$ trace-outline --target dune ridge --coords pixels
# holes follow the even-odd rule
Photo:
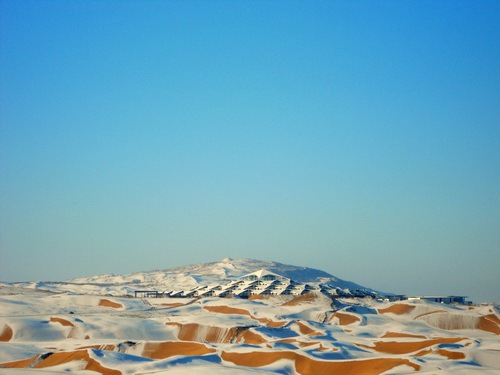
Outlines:
[[[259,351],[243,353],[224,352],[221,355],[223,360],[231,362],[240,366],[253,367],[262,367],[271,364],[280,360],[289,360],[293,362],[296,370],[300,375],[335,374],[336,373],[347,375],[363,374],[368,375],[378,375],[395,367],[403,365],[407,365],[416,370],[420,370],[420,366],[406,359],[392,358],[387,358],[367,359],[351,361],[324,361],[316,360],[304,355],[289,351],[273,352],[267,352]]]
[[[3,324],[2,330],[0,334],[0,342],[7,342],[11,340],[13,336],[13,332],[12,328],[8,325],[7,324]]]
[[[99,306],[108,307],[118,309],[123,308],[123,305],[119,303],[114,302],[108,299],[100,299],[99,304]]]
[[[335,301],[316,294],[290,299],[268,297],[261,299],[213,298],[185,300],[158,298],[141,299],[59,294],[33,296],[19,295],[0,302],[0,308],[10,312],[0,322],[0,367],[78,373],[125,374],[167,372],[184,375],[191,374],[203,367],[205,375],[219,374],[219,370],[262,373],[281,375],[352,374],[412,373],[417,372],[428,373],[440,368],[440,375],[450,375],[480,369],[486,374],[500,371],[499,315],[495,306],[462,307],[420,303],[384,303],[363,299],[347,299]],[[25,313],[26,309],[39,312],[30,316]]]
[[[143,357],[155,359],[164,359],[169,357],[182,355],[185,356],[198,356],[217,352],[214,348],[210,348],[203,344],[194,342],[184,342],[172,341],[170,342],[157,342],[159,343],[149,342],[145,344],[142,353]]]

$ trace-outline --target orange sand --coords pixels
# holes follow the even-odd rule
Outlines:
[[[494,314],[490,314],[482,317],[479,320],[477,327],[479,329],[491,332],[497,335],[500,335],[500,321],[498,317]]]
[[[243,333],[239,334],[237,340],[235,341],[239,343],[243,342],[243,343],[259,345],[267,342],[267,340],[262,336],[249,330],[245,330]]]
[[[435,352],[438,354],[448,358],[448,359],[453,360],[460,360],[465,358],[465,354],[461,352],[448,351],[448,350],[443,349],[439,349]]]
[[[434,311],[433,311],[421,314],[415,317],[414,316],[414,320],[416,320],[425,316],[432,315],[438,313],[446,313],[446,311],[444,310],[436,310]]]
[[[9,325],[5,324],[4,324],[3,328],[0,334],[0,342],[7,342],[11,340],[13,336],[13,331],[11,327]]]
[[[383,309],[378,309],[378,313],[381,314],[388,313],[392,313],[398,315],[402,315],[410,312],[416,307],[411,305],[403,304],[395,304],[391,306]]]
[[[28,359],[10,362],[0,364],[0,368],[26,368],[38,358],[38,356],[36,356]]]
[[[412,355],[416,357],[421,357],[427,355],[434,352],[432,351],[434,350],[428,349],[420,351],[417,353]]]
[[[203,308],[208,311],[217,313],[226,314],[245,315],[254,318],[250,313],[248,310],[237,308],[226,306],[204,306]]]
[[[232,352],[228,352],[222,351],[221,357],[223,360],[228,361],[240,366],[259,367],[266,366],[279,360],[284,359],[294,360],[297,355],[295,352],[287,351],[268,351],[270,352],[257,351],[244,353]]]
[[[330,317],[330,321],[335,317],[337,317],[339,321],[339,325],[348,325],[357,322],[361,321],[362,320],[358,317],[354,315],[340,312],[336,312]]]
[[[181,324],[177,322],[166,322],[165,325],[176,326],[180,328],[181,326],[182,328],[182,324]]]
[[[363,345],[358,345],[361,347],[374,350],[380,352],[391,354],[406,354],[418,351],[438,344],[445,343],[455,343],[466,339],[464,338],[440,338],[436,339],[432,339],[419,341],[405,342],[384,341],[380,341],[376,342],[374,347]]]
[[[53,317],[49,319],[51,322],[55,322],[59,323],[64,326],[69,326],[74,327],[74,324],[70,322],[67,320],[61,318]]]
[[[293,306],[304,303],[311,303],[315,301],[318,298],[316,294],[312,293],[305,293],[307,294],[301,295],[287,302],[282,304],[282,306]]]
[[[168,322],[165,324],[179,327],[180,331],[178,335],[179,340],[186,341],[198,341],[198,330],[201,328],[206,330],[203,340],[204,342],[219,343],[226,343],[233,342],[253,344],[259,345],[268,341],[264,337],[247,329],[242,331],[234,327],[229,328],[225,334],[221,333],[225,328],[210,326],[204,326],[193,323],[183,325],[176,322]]]
[[[109,300],[107,299],[101,299],[99,302],[99,306],[109,307],[114,308],[123,308],[123,305]]]
[[[393,332],[388,332],[381,336],[383,338],[420,338],[427,339],[427,337],[422,335],[417,335],[405,333]]]
[[[318,344],[318,342],[304,342],[298,341],[296,342],[299,346],[299,347],[303,348],[304,347],[312,346]]]
[[[441,313],[442,319],[438,321],[432,322],[426,322],[430,325],[436,328],[439,328],[447,330],[455,330],[467,328],[469,326],[465,326],[461,318],[467,318],[467,315],[455,314],[449,314],[443,310],[437,310],[428,313],[419,315],[414,319],[425,318],[428,316],[436,314]],[[476,322],[474,328],[494,333],[494,334],[499,335],[500,333],[500,320],[496,314],[491,314],[480,317],[475,317]]]
[[[495,314],[488,314],[490,315],[486,315],[485,317],[490,320],[496,323],[496,324],[500,324],[500,318]],[[491,313],[491,308],[490,311]]]
[[[259,321],[259,322],[267,325],[272,324],[278,323],[279,322],[274,322],[267,318],[258,318],[253,316],[249,311],[244,309],[236,308],[225,306],[204,306],[203,308],[208,311],[217,313],[226,314],[243,315],[248,316],[253,319]],[[286,321],[285,323],[282,324],[286,324]]]
[[[330,362],[322,361],[317,361],[305,356],[298,356],[295,365],[297,372],[302,375],[332,374],[353,375],[378,375],[400,365],[407,365],[414,368],[417,372],[420,368],[420,365],[415,364],[407,359],[393,358],[382,358],[352,361],[334,361]]]
[[[287,325],[287,321],[269,321],[267,324],[268,327],[277,328],[283,327],[286,323]]]
[[[437,350],[425,349],[413,355],[417,357],[422,357],[426,355],[433,354],[435,354],[443,356],[450,360],[460,360],[465,358],[465,354],[464,354],[460,352],[449,351],[445,349],[439,349]]]
[[[54,366],[73,361],[79,361],[83,360],[87,363],[85,367],[85,370],[95,371],[104,375],[121,375],[120,371],[107,368],[103,367],[100,363],[90,357],[87,350],[76,350],[78,351],[62,352],[57,352],[51,355],[34,366],[34,368],[45,368]]]
[[[87,350],[75,350],[77,351],[61,352],[56,352],[36,364],[33,368],[46,368],[74,361],[86,361],[85,370],[94,371],[104,375],[121,375],[120,371],[115,370],[104,367],[98,362],[90,357]],[[28,368],[34,361],[41,356],[36,356],[29,359],[18,361],[0,364],[0,367],[13,368]]]
[[[49,318],[51,322],[59,323],[63,326],[73,327],[72,328],[72,329],[68,335],[67,337],[70,338],[78,338],[76,337],[75,336],[76,328],[74,324],[69,321],[68,320],[56,317]]]
[[[212,326],[204,326],[194,323],[182,325],[180,331],[178,335],[179,340],[186,341],[198,341],[197,339],[200,328],[206,331],[205,332],[203,339],[204,342],[218,343],[228,343],[235,335],[237,331],[235,327],[228,329]]]
[[[287,338],[285,339],[276,340],[279,342],[288,343],[295,343],[298,341],[294,338]]]
[[[323,333],[316,331],[310,327],[300,322],[295,323],[297,324],[301,333],[306,335],[315,336],[319,336],[323,335]]]
[[[304,375],[332,374],[355,375],[377,375],[400,365],[408,365],[412,367],[416,370],[420,370],[420,366],[413,363],[406,359],[394,358],[381,358],[364,360],[342,361],[319,361],[303,355],[288,351],[274,352],[257,352],[240,353],[230,352],[222,352],[221,357],[223,360],[231,362],[239,366],[256,367],[260,367],[268,365],[279,360],[286,359],[294,361],[296,370],[299,374]]]
[[[198,356],[216,352],[214,348],[209,348],[200,343],[190,342],[183,342],[170,341],[166,342],[149,342],[145,344],[143,351],[142,356],[154,359],[162,359],[177,355],[190,356]]]
[[[106,344],[104,345],[92,345],[80,347],[76,348],[79,349],[96,349],[101,350],[114,351],[116,347],[115,345],[111,344]]]
[[[307,347],[320,344],[317,350],[325,351],[327,349],[318,341],[305,342],[297,340],[293,338],[286,338],[288,339],[282,339],[277,341],[280,342],[293,344],[297,344],[300,348]]]
[[[186,304],[182,303],[176,302],[178,303],[162,303],[161,306],[174,307],[184,306]]]
[[[260,300],[264,299],[264,296],[262,295],[252,295],[247,298],[250,300]]]

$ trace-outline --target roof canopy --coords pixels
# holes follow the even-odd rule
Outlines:
[[[261,269],[261,270],[242,276],[241,279],[250,280],[290,280],[290,279],[281,275],[272,272],[265,269]]]

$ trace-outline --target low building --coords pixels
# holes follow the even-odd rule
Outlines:
[[[463,296],[411,296],[413,297],[408,297],[408,301],[417,301],[422,300],[422,301],[439,303],[450,304],[458,304],[463,305],[471,303],[465,300],[469,297]]]
[[[134,292],[135,299],[136,298],[157,298],[164,297],[165,295],[165,293],[154,290],[138,290]]]
[[[300,283],[267,270],[262,269],[258,271],[245,275],[236,280],[224,285],[219,293],[214,295],[223,296],[234,296],[244,298],[258,295],[265,296],[288,295],[302,295],[314,289],[307,284]]]
[[[298,296],[309,292],[316,289],[310,285],[295,281],[267,270],[263,269],[246,275],[222,285],[203,285],[187,290],[181,290],[168,292],[164,293],[156,291],[149,291],[143,290],[135,291],[135,297],[153,297],[166,296],[176,298],[191,298],[214,297],[235,297],[246,298],[259,295],[263,296],[292,295]]]

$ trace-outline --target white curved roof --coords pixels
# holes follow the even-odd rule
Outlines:
[[[241,279],[251,278],[249,277],[254,276],[255,276],[259,279],[261,279],[265,277],[266,276],[272,276],[275,278],[273,279],[284,280],[284,279],[291,280],[283,276],[272,272],[265,269],[261,269],[261,270],[242,276]]]

